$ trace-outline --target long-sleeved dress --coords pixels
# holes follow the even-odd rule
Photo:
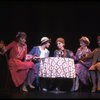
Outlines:
[[[76,73],[78,76],[78,77],[82,83],[86,85],[88,83],[89,75],[89,71],[88,70],[92,63],[92,59],[89,59],[87,60],[83,63],[79,62],[80,59],[84,56],[91,53],[91,50],[89,48],[85,49],[78,48],[76,53],[75,58],[76,63],[75,66]]]
[[[17,45],[19,44],[15,41],[12,42],[6,46],[6,49],[7,51],[10,50],[9,55],[8,63],[9,71],[10,69],[12,79],[16,87],[20,86],[22,83],[23,85],[23,83],[27,77],[27,76],[29,69],[33,69],[34,71],[35,68],[34,63],[30,61],[24,61],[24,59],[27,53],[27,45],[26,44],[23,46],[21,47]]]

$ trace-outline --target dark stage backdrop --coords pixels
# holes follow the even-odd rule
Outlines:
[[[57,2],[49,1],[50,2],[42,1],[29,1],[31,2],[25,1],[21,2],[15,1],[11,1],[7,2],[0,2],[0,39],[4,40],[5,44],[7,44],[11,42],[15,37],[18,31],[22,31],[26,32],[28,36],[27,41],[28,46],[28,50],[30,50],[33,46],[41,44],[40,43],[40,41],[41,37],[46,36],[47,36],[52,39],[50,48],[49,48],[51,52],[50,56],[54,55],[53,54],[54,49],[56,48],[55,41],[57,37],[61,37],[65,38],[66,44],[66,48],[70,49],[71,50],[75,53],[77,49],[79,46],[79,38],[83,35],[87,36],[90,40],[91,42],[89,47],[93,50],[96,46],[97,48],[96,40],[96,36],[99,35],[100,35],[100,2],[90,1],[91,2],[81,1],[64,1],[60,2],[56,1]],[[4,63],[1,63],[0,67],[1,71],[0,72],[0,77],[2,78],[2,82],[4,78],[5,80],[6,75],[1,74],[4,73],[6,73],[5,68],[6,70]],[[1,61],[4,61],[5,63],[6,59],[4,57],[4,60],[3,60],[1,55],[0,57]],[[0,83],[1,85],[2,83],[0,81]]]

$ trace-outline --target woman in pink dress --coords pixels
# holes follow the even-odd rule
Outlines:
[[[26,33],[22,32],[18,32],[17,36],[16,34],[16,39],[9,44],[3,48],[4,52],[4,53],[8,51],[9,50],[10,50],[8,62],[8,64],[11,75],[13,81],[15,86],[17,87],[22,86],[22,91],[28,92],[27,87],[28,85],[30,88],[34,88],[34,86],[32,84],[35,78],[34,73],[35,75],[35,66],[33,62],[31,61],[25,61],[25,59],[27,52],[27,44],[25,43],[26,41],[26,37],[27,37]]]

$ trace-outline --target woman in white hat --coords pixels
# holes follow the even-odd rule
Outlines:
[[[29,53],[30,55],[34,56],[33,59],[35,60],[36,70],[36,84],[39,89],[40,89],[40,85],[38,75],[39,68],[40,62],[40,58],[42,58],[49,57],[49,53],[50,53],[48,49],[50,45],[51,40],[47,37],[42,37],[41,40],[41,44],[38,46],[34,46]],[[47,91],[47,89],[44,89],[44,91]]]

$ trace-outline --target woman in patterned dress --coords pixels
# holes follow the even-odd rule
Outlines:
[[[75,66],[76,73],[76,77],[77,78],[73,79],[73,85],[71,91],[74,92],[72,91],[77,91],[79,88],[79,80],[85,85],[89,84],[88,83],[89,75],[89,71],[88,70],[91,65],[92,61],[93,60],[89,59],[84,62],[83,63],[82,58],[86,56],[86,55],[91,53],[91,51],[88,47],[88,46],[90,43],[89,39],[87,37],[83,36],[80,38],[80,47],[78,48],[75,56],[74,59],[76,63]]]

